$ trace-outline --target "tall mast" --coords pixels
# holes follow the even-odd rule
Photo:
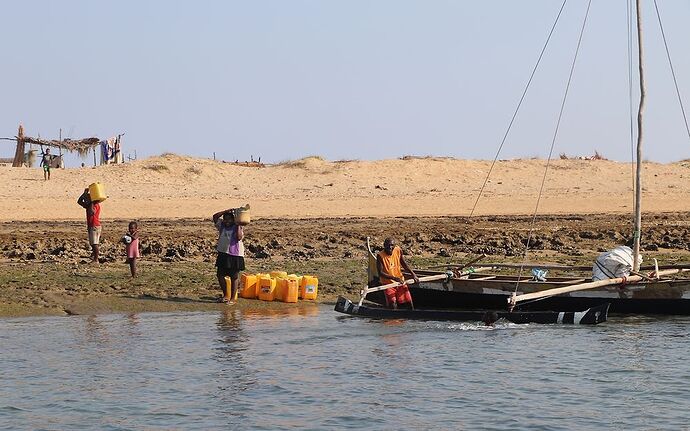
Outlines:
[[[637,138],[636,171],[636,190],[635,201],[634,230],[633,235],[634,239],[633,252],[633,268],[635,272],[639,271],[640,264],[639,259],[641,228],[641,195],[642,187],[641,180],[642,162],[643,114],[645,98],[644,66],[643,59],[642,27],[641,18],[641,0],[636,0],[636,14],[637,28],[638,50],[638,65],[640,92],[640,97],[637,120],[638,133]]]

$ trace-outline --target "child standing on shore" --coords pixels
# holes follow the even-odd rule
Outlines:
[[[139,242],[138,225],[136,221],[131,221],[128,226],[128,233],[122,238],[126,248],[127,262],[129,263],[131,275],[134,278],[137,274],[136,260],[140,257]]]

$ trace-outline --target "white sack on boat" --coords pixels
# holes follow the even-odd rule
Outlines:
[[[611,250],[600,254],[593,265],[593,271],[592,280],[595,281],[629,276],[633,268],[633,252],[631,248],[626,246],[619,246]],[[639,255],[639,262],[642,262],[642,257]]]

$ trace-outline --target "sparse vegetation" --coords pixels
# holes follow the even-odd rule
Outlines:
[[[186,172],[196,175],[200,175],[203,173],[203,169],[197,166],[191,166],[186,169]]]
[[[560,154],[560,159],[563,160],[572,160],[570,159],[577,160],[609,160],[603,156],[595,150],[595,151],[594,155],[590,156],[567,156],[565,152]]]
[[[159,173],[164,172],[168,172],[170,168],[166,165],[160,164],[153,164],[155,165],[150,165],[143,167],[146,169],[152,170]]]
[[[300,168],[304,169],[307,168],[309,162],[319,161],[320,162],[325,162],[326,160],[320,156],[309,156],[301,159],[295,160],[289,160],[280,162],[276,165],[291,168]]]

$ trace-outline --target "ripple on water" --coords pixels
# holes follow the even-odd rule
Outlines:
[[[499,321],[493,328],[479,323],[384,321],[336,316],[328,307],[314,307],[307,315],[295,313],[243,313],[235,309],[217,313],[177,313],[11,319],[0,320],[2,390],[0,394],[0,428],[59,429],[276,429],[293,428],[316,429],[549,429],[642,428],[675,429],[684,427],[690,401],[685,387],[690,371],[685,365],[690,348],[685,341],[689,319],[622,318],[594,327],[522,325]]]

